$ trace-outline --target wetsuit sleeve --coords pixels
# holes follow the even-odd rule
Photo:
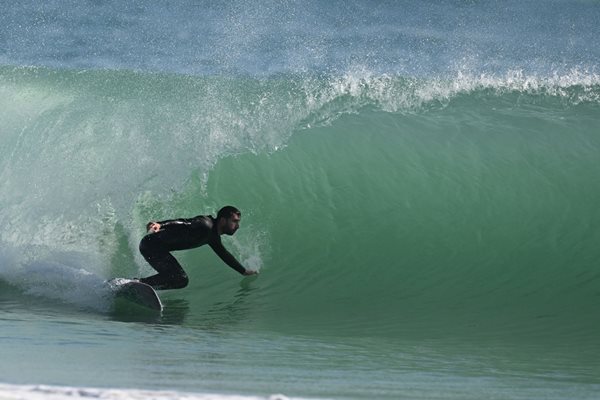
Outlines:
[[[246,271],[246,270],[235,258],[222,244],[219,240],[218,242],[213,242],[209,243],[210,246],[221,259],[230,267],[235,270],[239,273],[243,275]]]

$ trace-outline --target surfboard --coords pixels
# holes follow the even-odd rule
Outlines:
[[[152,287],[144,283],[134,280],[122,278],[115,278],[107,282],[117,297],[122,298],[138,305],[157,311],[161,311],[163,307],[159,297]]]

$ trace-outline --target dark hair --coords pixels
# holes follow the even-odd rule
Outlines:
[[[235,207],[231,206],[224,206],[218,211],[217,216],[217,220],[222,218],[227,219],[231,217],[234,214],[241,216],[241,212]]]

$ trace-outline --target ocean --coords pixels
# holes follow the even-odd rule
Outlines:
[[[600,387],[600,2],[593,0],[519,1],[201,1],[30,0],[1,2],[0,23],[0,398],[4,400],[137,399],[247,399],[597,399]],[[258,276],[240,277],[207,247],[175,253],[191,279],[186,289],[159,292],[165,308],[158,314],[115,299],[104,282],[112,277],[140,277],[154,273],[137,251],[148,221],[213,214],[226,203],[242,209],[241,229],[223,243],[247,267],[261,271]]]

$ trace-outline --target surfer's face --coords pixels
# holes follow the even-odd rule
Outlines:
[[[240,216],[236,214],[232,214],[230,218],[226,219],[223,226],[222,233],[229,235],[232,235],[239,229],[241,218]]]

